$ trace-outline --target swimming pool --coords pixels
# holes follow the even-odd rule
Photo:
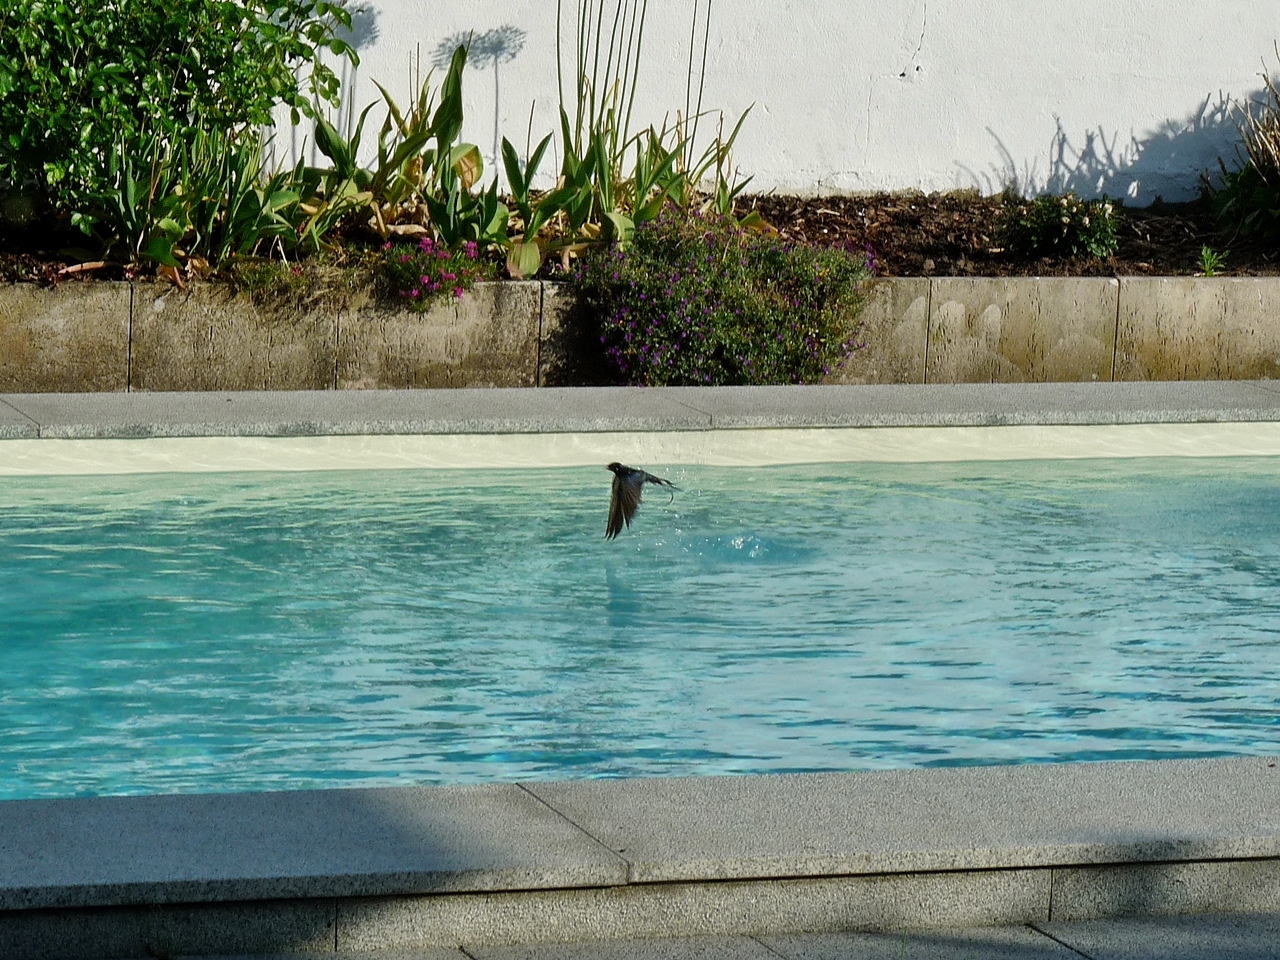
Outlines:
[[[783,771],[1280,753],[1280,459],[1224,460],[1169,459],[655,468],[683,487],[673,504],[649,491],[636,525],[613,544],[603,540],[609,473],[593,468],[0,478],[0,798]]]

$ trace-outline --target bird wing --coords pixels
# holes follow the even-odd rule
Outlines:
[[[643,482],[651,483],[657,485],[664,486],[671,491],[679,490],[680,488],[670,481],[661,477],[645,472],[643,476]],[[674,491],[671,496],[672,501],[674,500]]]
[[[622,530],[625,523],[628,527],[640,503],[643,479],[633,482],[615,475],[612,485],[610,508],[606,534],[606,539],[614,539]]]

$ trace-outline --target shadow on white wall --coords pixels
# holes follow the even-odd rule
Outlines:
[[[1046,169],[1040,170],[1035,162],[1019,165],[997,131],[987,128],[1002,161],[983,173],[958,165],[975,187],[987,194],[1008,190],[1022,196],[1072,192],[1086,199],[1105,195],[1142,208],[1156,201],[1179,202],[1197,199],[1204,184],[1188,181],[1187,170],[1198,170],[1212,183],[1220,183],[1220,158],[1232,169],[1240,153],[1237,103],[1253,108],[1265,100],[1265,89],[1259,88],[1239,102],[1221,93],[1210,95],[1182,121],[1169,120],[1143,137],[1131,135],[1126,142],[1119,132],[1097,127],[1074,139],[1058,117],[1051,141]]]
[[[447,37],[437,45],[431,56],[432,65],[438,69],[447,69],[454,53],[459,46],[469,47],[468,69],[492,69],[494,90],[494,118],[492,152],[493,157],[499,157],[500,138],[499,119],[501,115],[500,65],[514,61],[523,49],[527,39],[527,32],[513,25],[507,24],[481,33],[456,33]]]

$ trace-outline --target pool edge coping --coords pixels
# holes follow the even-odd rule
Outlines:
[[[210,916],[332,913],[334,950],[556,939],[566,916],[601,938],[795,931],[827,923],[883,929],[1188,912],[1263,912],[1280,902],[1280,768],[1275,757],[936,768],[863,773],[505,783],[459,787],[387,787],[287,792],[0,801],[0,942],[8,931],[81,929],[96,924],[166,923],[206,930]],[[82,851],[80,866],[41,861],[50,846]],[[462,836],[464,844],[433,864],[431,844]],[[545,916],[545,927],[528,929],[529,916]]]

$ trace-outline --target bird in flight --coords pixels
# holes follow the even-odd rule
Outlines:
[[[679,489],[671,482],[640,469],[629,467],[617,462],[607,464],[607,469],[614,473],[606,535],[606,539],[616,538],[625,525],[629,527],[633,517],[640,504],[644,484],[648,483],[665,486],[672,491]],[[670,497],[674,500],[674,492]]]

